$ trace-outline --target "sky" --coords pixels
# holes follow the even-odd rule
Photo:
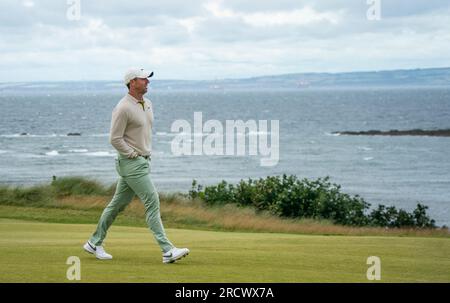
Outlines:
[[[132,66],[155,71],[154,79],[208,80],[312,72],[338,72],[407,69],[450,66],[450,0],[322,0],[314,1],[292,0],[181,0],[146,1],[89,0],[0,0],[0,82],[87,80],[121,80],[125,71]]]

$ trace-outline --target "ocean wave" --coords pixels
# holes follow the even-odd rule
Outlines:
[[[48,152],[44,152],[46,156],[75,156],[75,154],[82,156],[104,157],[112,157],[116,156],[116,153],[108,151],[104,151],[88,152],[88,149],[71,149],[67,151],[62,151],[52,150]],[[41,156],[39,155],[31,155],[34,156]]]
[[[97,152],[92,152],[86,153],[84,154],[88,156],[103,157],[115,157],[116,155],[116,153],[112,153],[107,151],[99,151]]]
[[[8,151],[6,150],[0,150],[0,154],[8,153]]]
[[[340,136],[341,134],[337,132],[338,133],[334,133],[326,132],[324,134],[328,136]]]
[[[49,152],[44,153],[46,154],[44,155],[51,156],[58,156],[59,154],[60,153],[56,150],[53,150]]]
[[[358,150],[369,151],[373,150],[373,148],[362,146],[358,146],[357,148]]]
[[[374,157],[365,157],[363,158],[365,161],[369,161],[374,159]]]
[[[174,136],[177,134],[175,133],[160,132],[156,132],[155,136],[156,134],[156,136],[169,137]]]
[[[86,149],[71,149],[67,151],[70,153],[85,153],[89,151]]]
[[[77,137],[82,135],[81,133],[75,132],[70,132],[66,134],[54,134],[56,133],[50,134],[35,134],[25,133],[5,134],[0,134],[0,137],[11,138],[38,138],[59,137]],[[101,134],[91,134],[87,136],[91,137],[109,137],[109,133],[105,133]]]
[[[73,134],[75,133],[63,134],[37,134],[21,133],[18,133],[14,134],[4,134],[0,135],[0,137],[13,138],[42,138],[61,137],[73,136],[75,135],[70,135],[68,134]]]
[[[17,134],[4,134],[0,135],[0,137],[13,138],[18,138],[35,137],[55,137],[59,136],[55,134],[43,135],[36,135],[25,133],[19,133]]]
[[[49,156],[42,154],[37,154],[21,153],[17,153],[19,154],[15,154],[14,156],[20,158],[28,159],[29,158],[45,158]]]

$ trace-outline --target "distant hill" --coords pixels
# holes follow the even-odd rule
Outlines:
[[[293,87],[297,87],[301,88],[308,87],[327,87],[382,86],[450,86],[450,68],[432,68],[428,69],[401,70],[383,71],[356,72],[342,73],[303,73],[274,76],[259,77],[237,80],[241,84],[247,84],[252,85],[256,84],[268,87],[278,87],[282,88]],[[228,85],[233,80],[225,80]]]
[[[450,68],[428,68],[424,69],[377,71],[339,73],[301,73],[278,75],[272,75],[248,78],[236,79],[204,80],[162,80],[156,79],[152,81],[151,88],[158,90],[179,90],[204,89],[211,90],[234,89],[304,89],[311,88],[384,87],[445,86],[450,87]],[[37,91],[74,90],[80,91],[103,90],[114,91],[121,90],[126,91],[125,86],[119,81],[97,81],[83,82],[37,82],[15,83],[0,83],[0,91],[7,91],[20,89],[22,91]]]

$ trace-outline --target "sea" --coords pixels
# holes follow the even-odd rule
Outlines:
[[[169,86],[165,89],[150,89],[146,96],[152,101],[154,113],[151,168],[151,178],[160,192],[189,192],[194,179],[201,185],[212,185],[224,180],[233,184],[243,180],[286,174],[311,179],[330,177],[330,182],[341,185],[342,192],[362,197],[374,207],[379,204],[390,205],[410,211],[419,203],[427,205],[429,214],[439,226],[450,224],[450,137],[408,136],[358,136],[340,135],[336,132],[347,131],[427,129],[450,128],[450,87],[389,87],[345,88],[253,89],[225,89],[221,88],[176,90]],[[110,185],[117,181],[114,160],[116,152],[109,142],[111,111],[126,92],[120,83],[98,82],[56,82],[52,83],[0,83],[0,184],[12,186],[44,184],[50,183],[53,177],[82,176]],[[198,142],[197,135],[205,141],[208,135],[194,130],[194,115],[201,112],[203,126],[207,120],[216,120],[225,128],[227,120],[254,121],[259,128],[241,133],[248,147],[244,155],[233,154],[215,155],[181,155],[173,151],[173,142],[181,132],[171,129],[176,121],[186,120],[193,128],[184,144]],[[271,166],[261,166],[262,153],[250,154],[251,137],[266,138],[274,144],[273,136],[278,135],[279,162]],[[278,130],[271,128],[271,121],[278,121]],[[267,121],[267,130],[262,129],[260,121]]]

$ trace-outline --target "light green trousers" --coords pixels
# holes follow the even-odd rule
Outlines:
[[[150,166],[149,161],[142,157],[138,157],[133,159],[129,159],[124,156],[119,154],[116,160],[116,169],[120,177],[118,181],[115,193],[112,199],[103,212],[99,220],[96,230],[90,239],[90,242],[95,245],[101,245],[106,236],[107,231],[119,213],[125,209],[127,205],[131,202],[136,194],[144,204],[146,221],[148,226],[152,232],[163,253],[168,251],[174,247],[167,237],[160,216],[160,203],[157,191],[150,178]]]

